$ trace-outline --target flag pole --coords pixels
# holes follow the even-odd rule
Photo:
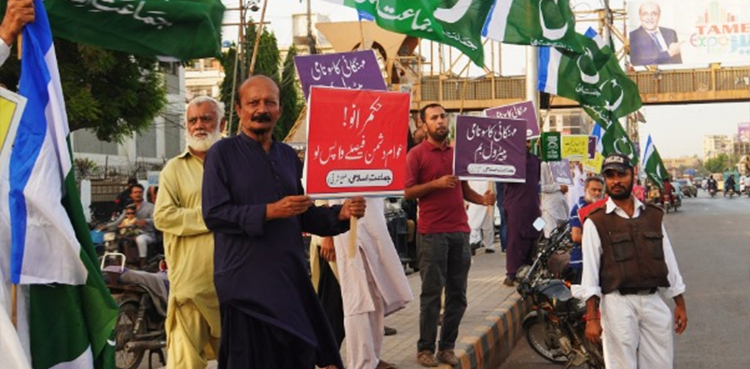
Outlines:
[[[361,17],[359,20],[360,38],[360,50],[365,50],[364,37],[364,32]]]
[[[268,2],[268,0],[266,0],[263,4],[261,15],[260,23],[257,32],[252,55],[251,63],[248,76],[252,76],[254,72],[255,63],[257,58],[258,50],[261,37],[263,30],[263,26],[265,21],[264,19]]]
[[[532,102],[534,108],[537,112],[537,117],[541,117],[539,102],[539,91],[537,90],[538,72],[538,48],[534,46],[526,46],[526,82],[525,86],[526,94],[526,99]],[[543,119],[536,123],[539,127],[539,131],[542,132],[543,124],[546,120],[547,116],[549,113],[549,108],[547,113]],[[541,139],[537,139],[537,145],[541,146]]]
[[[488,215],[493,222],[494,225],[494,218],[493,220],[494,214],[494,208],[495,204],[487,205],[487,209]],[[493,181],[488,181],[488,190],[490,194],[495,194],[495,182]]]
[[[17,56],[18,60],[21,60],[22,54],[22,34],[19,33],[17,37]]]
[[[17,288],[18,290],[18,285],[16,284],[12,284],[11,287],[12,308],[11,311],[11,320],[13,325],[17,330],[17,318],[18,312],[17,303],[18,293]]]

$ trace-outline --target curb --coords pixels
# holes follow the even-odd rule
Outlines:
[[[523,319],[530,310],[530,301],[522,301],[520,295],[514,294],[486,316],[484,324],[477,326],[467,335],[460,340],[461,347],[457,347],[456,354],[459,359],[459,363],[453,369],[497,369],[509,356],[516,343],[523,336],[522,323]]]

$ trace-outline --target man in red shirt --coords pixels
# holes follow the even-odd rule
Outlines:
[[[420,111],[420,119],[424,122],[422,129],[426,130],[427,138],[408,152],[405,197],[409,199],[418,199],[418,210],[419,216],[417,244],[422,290],[420,296],[420,337],[417,345],[418,351],[417,360],[420,365],[428,367],[438,367],[438,360],[452,366],[459,363],[453,351],[460,323],[467,306],[467,278],[471,260],[468,219],[464,206],[464,200],[477,204],[488,206],[494,205],[495,195],[488,191],[483,195],[478,194],[470,188],[467,182],[459,180],[453,173],[453,147],[448,144],[449,125],[444,108],[438,104],[429,104]],[[441,306],[441,295],[445,288],[445,311],[442,323],[437,358],[434,353],[436,348],[437,330]]]

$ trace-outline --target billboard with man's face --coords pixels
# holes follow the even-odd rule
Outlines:
[[[750,143],[750,122],[746,122],[742,123],[738,123],[738,141],[744,143]]]
[[[635,65],[696,64],[703,65],[715,62],[737,62],[750,64],[750,7],[747,0],[636,0],[627,2],[628,20],[627,28],[630,47],[630,64]]]

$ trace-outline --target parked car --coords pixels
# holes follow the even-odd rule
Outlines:
[[[697,197],[697,189],[692,182],[688,179],[679,179],[675,182],[679,183],[681,191],[685,198],[686,197]]]

